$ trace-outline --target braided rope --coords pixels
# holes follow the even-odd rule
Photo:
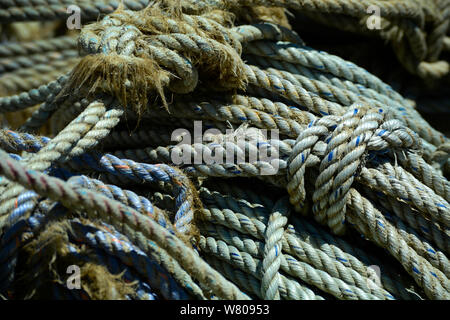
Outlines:
[[[265,17],[264,6],[295,10],[294,14],[315,28],[317,22],[367,36],[372,34],[390,43],[400,62],[409,72],[443,85],[449,68],[445,56],[448,28],[448,1],[313,0],[203,1],[155,2],[128,0],[121,6],[114,0],[79,1],[53,0],[0,0],[0,15],[3,24],[15,21],[64,20],[68,15],[64,8],[71,4],[80,5],[84,24],[78,39],[79,59],[73,38],[64,36],[54,39],[0,44],[0,87],[10,97],[0,97],[1,113],[26,111],[28,115],[18,132],[0,129],[0,292],[7,295],[24,281],[31,286],[20,293],[26,299],[47,294],[62,299],[98,298],[88,285],[71,293],[63,287],[58,272],[69,261],[79,261],[84,269],[96,264],[111,284],[101,298],[142,299],[336,299],[449,299],[449,274],[450,185],[446,177],[450,163],[447,137],[421,118],[415,103],[364,69],[337,56],[308,47],[296,32]],[[370,4],[380,7],[384,29],[372,32],[362,30]],[[239,10],[261,4],[261,13],[239,14]],[[274,130],[278,135],[263,135],[264,130]],[[32,113],[24,109],[40,104]],[[371,267],[381,267],[379,276]],[[50,138],[30,133],[46,133]]]
[[[316,229],[311,225],[307,224],[309,229],[302,229],[305,236],[301,236],[295,231],[293,226],[288,226],[289,232],[284,234],[283,241],[283,250],[305,262],[311,264],[335,277],[343,278],[347,284],[362,286],[367,290],[367,281],[361,278],[360,273],[368,277],[368,268],[358,260],[362,253],[352,253],[350,246],[342,241],[344,251],[340,250],[338,246],[331,246],[332,251],[324,250],[323,246],[319,246],[313,242],[311,243],[304,241],[318,236],[320,229]],[[264,239],[266,227],[260,219],[263,218],[265,222],[269,215],[261,210],[256,210],[233,201],[233,199],[202,188],[201,196],[209,203],[214,200],[215,206],[209,206],[203,210],[202,218],[214,223],[222,225],[235,230],[244,234],[248,234],[258,239]],[[256,247],[250,244],[250,239],[239,240],[242,236],[233,236],[233,232],[229,229],[227,230],[217,226],[208,225],[204,230],[210,235],[216,237],[220,237],[227,241],[231,241],[233,245],[237,246],[248,252],[254,252]],[[395,293],[401,296],[411,298],[411,296],[405,292],[405,287],[396,283],[383,272],[381,281]],[[357,269],[358,273],[343,267],[348,261],[352,262],[351,267]],[[246,215],[235,213],[227,207],[231,207],[238,206],[235,212],[245,211]],[[324,233],[327,237],[327,243],[333,240],[331,235]],[[299,223],[294,223],[297,230]],[[220,211],[215,205],[221,206]],[[380,265],[380,261],[376,261],[376,264]]]
[[[12,58],[4,58],[0,59],[0,74],[8,71],[12,71],[16,69],[25,68],[31,67],[36,64],[47,64],[53,61],[70,59],[78,56],[78,52],[75,50],[66,50],[58,52],[47,52],[39,54],[35,54],[24,56],[20,56]]]
[[[168,166],[163,165],[155,166],[145,164],[141,164],[128,160],[121,160],[112,155],[107,154],[103,156],[96,154],[90,154],[86,153],[78,158],[74,147],[69,155],[74,160],[67,164],[73,169],[79,169],[87,166],[99,172],[107,172],[119,177],[123,177],[126,180],[141,182],[143,181],[153,183],[156,181],[163,182],[171,182],[174,186],[174,195],[176,199],[176,204],[177,212],[175,216],[175,227],[179,232],[188,234],[192,232],[192,221],[194,217],[194,209],[193,211],[194,200],[189,192],[189,187],[187,183],[187,178]],[[43,147],[49,140],[41,137],[41,141],[31,140],[36,151],[43,149],[44,150],[38,151],[46,156],[52,156],[45,149],[55,150],[52,145]],[[5,135],[15,137],[16,146],[9,147],[17,151],[17,147],[27,151],[31,149],[26,145],[28,141],[23,141],[19,135],[9,130]],[[6,192],[3,197],[4,204],[2,208],[6,211],[6,206],[10,204],[15,197],[15,193],[20,191],[14,191],[14,193]],[[155,218],[159,217],[164,220],[158,220],[164,226],[168,225],[163,215],[157,212]],[[41,163],[42,159],[28,163],[35,168],[37,168],[36,162]],[[54,161],[65,162],[65,157],[57,159],[53,156]],[[153,216],[153,212],[146,204],[147,212]],[[81,181],[80,184],[86,187],[85,182]],[[99,180],[92,183],[97,184],[101,183]],[[121,193],[120,188],[119,190],[113,189],[117,192]],[[103,192],[105,187],[100,187]],[[31,135],[25,135],[27,139]],[[99,127],[101,122],[98,122]]]
[[[0,97],[0,109],[3,112],[11,111],[15,111],[29,107],[45,101],[49,97],[53,94],[58,94],[61,90],[63,85],[67,80],[67,76],[62,76],[57,79],[45,85],[43,85],[36,89],[32,89],[28,92],[22,93],[19,95],[8,97]]]
[[[0,57],[4,58],[4,57],[27,56],[34,54],[43,54],[49,52],[58,52],[77,48],[76,47],[76,38],[69,36],[63,36],[44,40],[38,40],[26,42],[12,42],[2,43],[2,46],[0,48]]]
[[[450,283],[446,277],[440,272],[431,266],[429,262],[418,255],[414,250],[410,248],[392,225],[383,218],[376,209],[355,190],[352,189],[348,204],[354,209],[355,219],[351,215],[350,220],[361,232],[382,245],[400,260],[405,269],[424,289],[427,295],[436,299],[448,299],[448,288]],[[361,223],[362,216],[370,222],[366,224]]]
[[[94,102],[78,117],[45,147],[27,161],[31,169],[44,171],[49,168],[53,162],[59,159],[66,159],[83,153],[90,148],[94,147],[102,137],[108,134],[110,129],[117,124],[122,111],[114,108],[107,111],[104,104],[100,102]],[[1,216],[10,209],[14,198],[24,189],[13,185],[5,186],[8,190],[1,195],[3,201],[0,207]]]
[[[75,203],[81,200],[80,209],[84,208],[89,215],[109,217],[106,221],[111,221],[113,225],[124,231],[127,230],[125,234],[135,239],[139,236],[138,232],[153,240],[170,253],[179,258],[179,263],[193,274],[216,294],[225,298],[236,298],[245,299],[246,296],[241,293],[235,286],[228,282],[219,274],[204,262],[198,259],[196,255],[179,240],[175,237],[171,236],[165,229],[156,224],[152,220],[141,215],[136,211],[116,201],[91,192],[85,189],[73,189],[66,183],[57,179],[49,177],[36,171],[24,169],[17,161],[12,160],[1,150],[0,155],[4,161],[0,165],[0,169],[3,174],[13,181],[17,181],[27,187],[34,189],[39,193],[50,196],[53,200],[60,201],[67,206],[71,207]],[[47,182],[43,184],[37,184],[38,180]],[[126,225],[132,229],[128,231],[123,225]]]
[[[75,5],[80,8],[81,15],[83,20],[95,20],[98,16],[113,12],[119,5],[119,1],[101,0],[97,0],[94,2],[86,2],[82,0],[71,1],[63,0],[58,1],[40,1],[38,2],[30,1],[25,2],[21,1],[9,1],[0,7],[0,17],[2,23],[9,23],[19,21],[46,21],[67,19],[69,15],[66,10],[69,5]],[[126,0],[122,3],[130,10],[142,10],[149,4],[149,0]]]
[[[284,209],[286,208],[286,199],[284,199],[284,203],[280,199],[280,204],[276,204],[270,217],[266,231],[264,250],[264,258],[262,262],[263,266],[264,274],[263,273],[261,288],[263,297],[267,300],[279,299],[280,297],[279,289],[280,277],[279,271],[281,263],[281,257],[282,243],[281,241],[284,230],[283,229],[287,222],[286,212],[281,212],[279,208]]]

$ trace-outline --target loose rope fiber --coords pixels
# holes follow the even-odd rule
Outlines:
[[[362,67],[339,56],[310,47],[292,27],[308,20],[365,37],[369,31],[360,29],[368,17],[367,7],[378,6],[385,29],[370,34],[387,41],[404,69],[422,79],[445,86],[448,75],[448,0],[432,0],[427,5],[415,0],[284,0],[130,1],[0,0],[0,22],[6,26],[12,22],[54,20],[56,26],[67,19],[66,6],[75,4],[81,8],[83,26],[77,37],[58,31],[53,38],[0,42],[0,111],[3,123],[0,133],[0,294],[7,299],[109,299],[142,300],[174,299],[353,300],[450,300],[450,182],[450,143],[446,135],[427,122],[420,113],[429,107],[405,96]],[[79,287],[70,287],[68,270],[79,269]]]

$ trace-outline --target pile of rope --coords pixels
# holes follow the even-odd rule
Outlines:
[[[313,300],[346,299],[449,299],[450,140],[421,117],[414,101],[405,98],[380,79],[347,59],[308,47],[290,25],[285,8],[300,20],[308,18],[355,31],[367,17],[367,6],[378,5],[385,28],[375,35],[388,40],[407,71],[438,82],[449,73],[448,61],[438,60],[448,41],[449,1],[379,0],[132,1],[88,0],[0,0],[0,23],[67,18],[66,5],[75,4],[81,8],[84,25],[77,40],[69,35],[42,40],[0,43],[0,113],[25,114],[23,122],[11,129],[6,116],[0,134],[0,295],[6,299],[302,299]],[[79,270],[79,286],[71,286],[71,271]]]

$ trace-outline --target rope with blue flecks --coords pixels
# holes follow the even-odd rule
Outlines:
[[[448,299],[450,294],[449,265],[450,184],[443,175],[448,169],[448,139],[422,119],[411,103],[376,77],[361,68],[338,57],[307,47],[294,31],[269,23],[229,26],[230,12],[179,7],[172,10],[163,3],[133,13],[123,8],[82,29],[78,43],[85,56],[71,72],[49,83],[14,96],[0,98],[1,112],[22,110],[41,103],[19,131],[0,130],[0,192],[0,294],[12,298],[51,297],[61,299],[248,299]],[[0,65],[7,71],[30,67],[33,61],[47,63],[51,52],[61,52],[60,60],[72,55],[73,41],[63,38],[0,47],[0,55],[7,58],[19,53],[30,57],[0,61]],[[67,266],[78,264],[83,274],[81,290],[69,290],[62,278]],[[195,136],[194,121],[200,121],[205,129],[218,129],[201,140],[178,146],[188,135]],[[214,161],[206,163],[194,163],[200,153],[205,159],[225,154],[241,161],[237,163]],[[55,129],[52,139],[33,134],[49,121]],[[277,157],[252,159],[249,155],[255,146]],[[262,137],[257,129],[278,130],[277,137]],[[279,1],[276,5],[296,7],[296,1]],[[231,127],[238,128],[233,135],[224,131]],[[99,0],[96,11],[111,12],[103,9]],[[113,80],[109,73],[121,73]],[[23,290],[24,281],[33,284]]]

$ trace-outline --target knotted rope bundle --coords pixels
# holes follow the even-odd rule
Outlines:
[[[444,175],[448,173],[448,138],[428,124],[410,102],[378,78],[358,66],[333,55],[307,47],[295,32],[272,21],[240,24],[239,14],[233,24],[233,12],[250,2],[197,1],[192,3],[159,1],[129,12],[130,0],[114,12],[82,29],[78,41],[81,56],[69,73],[62,71],[50,82],[15,95],[0,98],[1,112],[18,111],[40,104],[18,131],[0,130],[0,293],[7,298],[118,299],[446,299],[450,298],[449,265],[450,184]],[[379,4],[386,19],[407,19],[421,26],[432,17],[431,7],[421,7],[414,1],[341,1],[256,1],[251,4],[288,8],[305,13],[334,11],[361,19],[366,4]],[[0,45],[0,55],[11,58],[16,52],[47,64],[51,52],[74,49],[72,40],[63,38],[31,43]],[[70,289],[66,282],[68,267],[75,265],[81,269],[81,288]],[[30,65],[27,59],[0,62],[5,70],[19,70]],[[36,134],[43,125],[49,126],[50,138]],[[62,62],[73,53],[63,51]],[[202,138],[196,139],[200,122]],[[107,2],[92,3],[97,9]],[[9,3],[1,10],[9,12]]]
[[[326,139],[326,148],[324,152],[325,157],[320,160],[319,173],[315,182],[315,190],[311,197],[314,203],[312,210],[319,222],[326,222],[335,233],[340,234],[344,231],[345,211],[347,196],[358,170],[365,161],[364,155],[370,150],[374,151],[393,150],[411,150],[421,148],[413,132],[402,127],[397,120],[386,121],[383,109],[376,110],[366,109],[364,107],[351,110],[335,122],[329,117],[325,117],[312,122],[298,137],[292,151],[292,155],[288,165],[288,188],[291,198],[291,203],[299,210],[306,197],[305,184],[305,168],[311,166],[309,158],[319,139]],[[330,133],[328,128],[336,128]]]
[[[214,20],[201,17],[190,16],[172,11],[166,12],[156,6],[135,13],[120,10],[108,16],[99,23],[88,26],[81,31],[79,42],[82,51],[88,54],[73,71],[68,88],[69,91],[75,86],[81,86],[85,83],[94,90],[99,86],[104,86],[103,90],[116,95],[124,105],[128,104],[142,106],[147,105],[147,97],[150,92],[157,90],[165,102],[163,88],[168,86],[173,93],[190,93],[196,88],[200,72],[217,80],[219,86],[242,88],[245,81],[242,71],[243,63],[239,56],[241,50],[240,43],[233,34]]]

